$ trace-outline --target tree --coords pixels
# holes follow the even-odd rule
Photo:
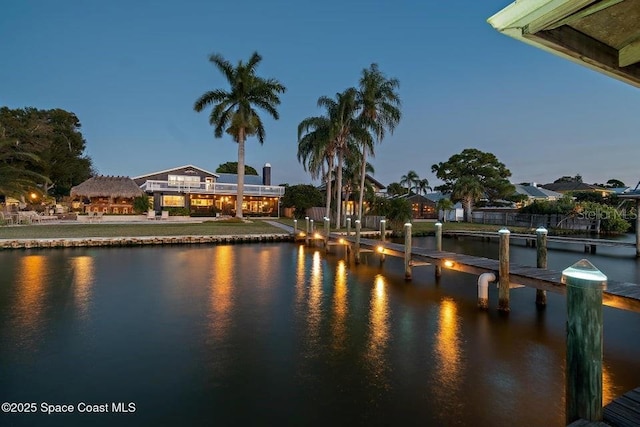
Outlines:
[[[220,164],[215,171],[217,173],[225,173],[236,174],[238,169],[238,162],[225,162],[227,163]],[[255,168],[248,165],[244,165],[244,171],[245,175],[259,175]]]
[[[9,140],[16,150],[22,153],[30,153],[36,156],[38,160],[31,158],[14,159],[13,164],[21,163],[24,167],[32,172],[47,177],[47,180],[39,183],[40,191],[46,194],[50,194],[58,198],[69,194],[71,187],[79,184],[95,174],[91,158],[85,155],[86,143],[80,131],[81,125],[79,120],[75,114],[61,109],[41,110],[30,108],[12,110],[2,106],[0,110],[0,139]]]
[[[386,191],[387,189],[387,194],[390,196],[407,194],[407,189],[401,184],[397,182],[393,182],[388,185]]]
[[[366,171],[366,154],[375,155],[372,141],[381,143],[387,131],[393,133],[401,118],[400,106],[401,102],[397,91],[399,87],[399,80],[394,78],[387,78],[379,69],[377,64],[373,63],[368,69],[363,69],[359,84],[358,99],[360,114],[364,126],[371,132],[372,138],[359,138],[362,149],[361,175],[358,218],[362,220],[362,210]]]
[[[315,186],[306,184],[300,184],[302,185],[287,186],[281,202],[283,207],[291,207],[295,208],[294,216],[297,218],[304,218],[307,209],[312,207],[322,205],[322,194]]]
[[[437,178],[441,179],[445,184],[435,187],[444,193],[452,193],[458,180],[466,177],[471,178],[479,184],[481,191],[488,200],[492,202],[497,200],[504,199],[515,192],[515,187],[506,179],[512,175],[503,163],[499,162],[495,155],[475,149],[464,149],[461,153],[451,156],[447,161],[432,165],[432,172],[436,173]],[[458,186],[458,194],[463,187],[471,189],[475,187],[468,178],[463,186]],[[475,189],[472,193],[476,193]]]
[[[417,193],[420,194],[426,195],[429,191],[432,191],[432,187],[429,185],[429,181],[425,178],[426,179],[420,179],[417,183],[416,185]]]
[[[563,176],[555,180],[554,183],[561,183],[570,182],[581,183],[583,182],[582,177],[579,173],[574,176]]]
[[[417,186],[420,181],[420,179],[418,175],[415,171],[411,170],[407,173],[407,174],[402,176],[400,182],[401,185],[405,185],[407,189],[407,193],[411,194],[413,188]]]
[[[42,175],[27,169],[24,165],[25,160],[35,165],[41,161],[35,154],[31,153],[23,152],[17,149],[15,143],[8,139],[0,140],[0,194],[17,198],[23,199],[26,194],[32,192],[42,192],[41,186],[48,181],[48,178]]]
[[[443,222],[446,222],[448,214],[448,212],[452,210],[454,206],[453,202],[449,199],[443,197],[436,202],[436,208],[438,211],[443,211]]]
[[[453,200],[460,200],[465,208],[465,220],[468,222],[473,222],[472,217],[472,208],[474,203],[484,194],[481,182],[475,176],[463,176],[457,180],[453,186],[451,196]]]
[[[230,90],[216,89],[205,93],[194,103],[194,110],[200,112],[208,106],[214,107],[209,117],[209,122],[214,128],[214,135],[217,139],[222,137],[224,132],[230,134],[238,145],[238,155],[237,182],[238,186],[236,206],[236,218],[242,218],[245,160],[245,142],[247,137],[256,135],[260,144],[264,144],[265,134],[264,126],[256,108],[265,111],[275,120],[279,119],[279,114],[276,108],[280,103],[279,94],[284,93],[287,89],[276,80],[271,78],[266,79],[256,75],[256,68],[263,58],[255,51],[246,63],[239,61],[236,68],[219,54],[212,54],[209,59],[218,70],[222,73],[230,87]]]
[[[412,215],[411,203],[405,198],[390,198],[374,197],[372,204],[371,212],[375,215],[384,216],[389,222],[391,230],[401,230],[405,222],[411,219]]]
[[[623,182],[617,179],[609,179],[606,183],[605,187],[616,188],[625,188],[626,186]]]

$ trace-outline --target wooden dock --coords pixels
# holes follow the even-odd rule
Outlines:
[[[547,242],[584,245],[586,250],[588,247],[593,253],[595,246],[622,247],[636,248],[636,244],[633,242],[625,242],[616,240],[593,238],[572,237],[560,236],[551,236],[547,235]],[[491,239],[489,238],[498,238],[497,232],[477,231],[443,231],[443,235],[457,237],[474,237]],[[528,242],[535,242],[537,236],[534,234],[510,233],[510,239],[517,239],[524,240]]]
[[[420,261],[427,262],[445,269],[479,275],[486,272],[491,272],[498,276],[499,266],[498,260],[443,251],[439,251],[416,247],[412,247],[412,258]],[[511,285],[522,285],[561,294],[566,294],[566,286],[561,282],[562,272],[520,265],[511,263],[510,268],[510,279]],[[607,288],[603,293],[603,304],[625,310],[640,312],[640,285],[632,283],[608,280]],[[384,247],[385,255],[400,257],[404,257],[404,245],[395,243],[385,242]],[[361,239],[361,247],[374,250],[381,244],[379,240]],[[332,234],[332,238],[343,238],[352,242],[356,241],[353,236],[347,237]]]

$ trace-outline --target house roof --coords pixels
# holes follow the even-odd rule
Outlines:
[[[527,185],[515,184],[516,193],[525,195],[531,198],[540,198],[544,199],[555,198],[562,198],[563,194],[544,188],[531,185]]]
[[[517,0],[488,19],[489,24],[501,33],[637,87],[640,87],[640,29],[637,24],[640,20],[640,0]]]
[[[143,195],[143,192],[131,178],[122,176],[98,176],[90,178],[82,183],[71,188],[70,194],[73,198],[75,196],[94,197],[124,197],[131,198]]]
[[[562,193],[575,191],[584,192],[606,192],[611,193],[613,189],[601,187],[594,185],[581,182],[556,182],[554,183],[544,184],[542,187],[549,190]]]
[[[427,202],[430,203],[435,203],[435,201],[420,194],[416,194],[412,193],[413,194],[405,194],[400,196],[400,197],[405,198],[410,201],[412,202],[423,203]]]
[[[220,176],[215,173],[193,165],[189,164],[182,166],[173,168],[154,172],[138,176],[131,178],[134,180],[139,180],[153,176],[162,174],[166,174],[177,171],[181,171],[190,169],[194,169],[199,171],[202,173],[216,177]]]

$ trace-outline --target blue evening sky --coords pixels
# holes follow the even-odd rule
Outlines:
[[[75,113],[81,121],[88,152],[100,174],[134,176],[191,163],[212,171],[221,163],[237,160],[237,146],[228,136],[215,140],[206,112],[194,113],[193,102],[205,91],[227,85],[207,57],[217,52],[234,63],[257,50],[264,58],[257,71],[261,76],[278,78],[288,89],[281,102],[279,122],[265,117],[267,137],[263,147],[254,139],[247,141],[246,162],[260,171],[265,162],[271,163],[274,184],[313,182],[296,159],[298,123],[304,118],[322,113],[316,106],[317,99],[357,84],[362,69],[377,61],[383,73],[400,79],[403,117],[398,129],[376,149],[375,177],[384,184],[396,181],[410,169],[438,185],[430,166],[470,147],[494,153],[512,172],[512,182],[533,181],[546,184],[563,175],[581,174],[586,182],[603,182],[613,177],[633,186],[640,180],[638,132],[638,89],[499,34],[485,20],[510,3],[506,0],[460,1],[305,0],[185,1],[24,1],[5,2],[0,13],[0,105],[11,107],[62,108]]]

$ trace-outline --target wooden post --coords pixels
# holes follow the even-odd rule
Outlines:
[[[603,414],[602,401],[602,376],[603,330],[602,293],[607,283],[607,277],[587,260],[583,259],[562,272],[562,282],[566,284],[567,296],[567,313],[566,390],[566,419],[567,425],[579,419],[584,419],[591,422],[602,421]]]
[[[330,220],[328,217],[324,217],[324,242],[325,252],[328,253],[330,252],[329,242],[330,228]]]
[[[536,231],[537,239],[536,237],[537,259],[537,268],[547,269],[547,236],[548,232],[545,228],[541,226]],[[547,303],[546,290],[536,289],[536,305],[539,307],[545,307]]]
[[[308,216],[306,217],[305,218],[306,223],[306,227],[305,242],[306,246],[309,246],[310,225],[310,220]]]
[[[294,237],[297,235],[297,219],[294,219],[293,224],[294,222],[294,233],[293,231]]]
[[[360,242],[361,224],[360,220],[356,220],[355,223],[355,230],[356,228],[355,235],[355,244],[354,255],[355,263],[358,264],[360,263]]]
[[[311,234],[310,241],[313,242],[314,248],[316,245],[315,235],[314,224],[314,220],[312,219],[310,219],[310,232]]]
[[[351,228],[351,219],[350,217],[346,219],[346,229],[347,227],[346,236],[348,237],[350,236]]]
[[[384,263],[385,259],[384,249],[385,245],[386,237],[386,220],[382,219],[380,222],[380,229],[381,237],[380,235],[381,247],[380,258],[380,262],[381,266]]]
[[[405,279],[410,281],[412,277],[411,260],[412,256],[411,252],[412,244],[412,223],[404,223],[404,231],[405,237],[404,248],[405,254],[404,252]]]
[[[436,250],[438,251],[442,251],[442,225],[439,221],[435,223]],[[435,276],[438,280],[441,276],[442,269],[440,265],[436,265],[435,268]]]
[[[510,312],[509,302],[510,298],[509,259],[509,246],[510,230],[504,228],[499,231],[500,238],[499,257],[499,285],[498,306],[498,310],[504,312]]]
[[[636,257],[640,257],[640,198],[639,198],[637,199],[636,200]]]

